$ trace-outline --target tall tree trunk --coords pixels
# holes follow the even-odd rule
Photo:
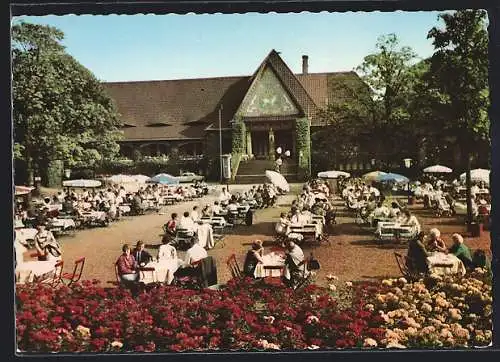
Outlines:
[[[467,224],[470,224],[473,220],[472,210],[471,189],[471,155],[469,147],[467,147],[465,151],[466,161],[466,182],[467,214]]]

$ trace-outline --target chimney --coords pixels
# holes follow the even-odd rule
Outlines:
[[[308,56],[306,55],[302,55],[302,74],[308,74]]]

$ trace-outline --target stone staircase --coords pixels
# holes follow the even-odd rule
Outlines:
[[[244,184],[263,183],[267,181],[265,174],[265,170],[274,170],[274,161],[266,160],[250,160],[248,161],[241,161],[236,175],[234,183],[239,184]],[[297,164],[289,160],[283,163],[281,172],[286,179],[290,182],[297,181]]]

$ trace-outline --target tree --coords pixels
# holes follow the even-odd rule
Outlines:
[[[442,124],[445,133],[455,137],[462,150],[466,171],[468,222],[472,222],[471,187],[470,171],[471,167],[471,153],[480,142],[489,141],[489,122],[487,110],[489,105],[488,80],[488,36],[485,21],[487,12],[480,10],[461,10],[451,13],[443,13],[438,16],[444,23],[444,28],[433,27],[428,34],[428,38],[432,38],[435,51],[431,59],[430,79],[431,89],[435,94],[439,94],[440,106],[444,108],[449,116]]]
[[[119,129],[121,125],[112,100],[106,95],[102,86],[93,74],[67,53],[61,43],[65,34],[53,27],[20,22],[12,27],[13,98],[14,132],[14,156],[23,162],[28,172],[26,181],[32,182],[34,173],[45,174],[53,160],[62,160],[66,167],[91,167],[104,158],[113,158],[119,151],[118,141],[123,135]]]

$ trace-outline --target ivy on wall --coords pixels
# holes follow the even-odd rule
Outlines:
[[[241,118],[237,118],[233,123],[232,128],[232,147],[231,170],[231,178],[234,180],[238,170],[242,155],[246,153],[246,128],[245,124]]]
[[[295,121],[296,144],[296,148],[298,156],[298,168],[299,178],[304,179],[309,178],[310,174],[310,164],[311,142],[310,126],[308,118],[300,118]]]

